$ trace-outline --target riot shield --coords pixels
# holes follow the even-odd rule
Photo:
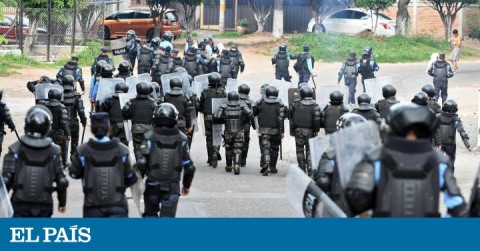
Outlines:
[[[295,101],[297,101],[301,99],[300,93],[298,88],[291,88],[289,89],[288,90],[288,98],[289,108],[291,108],[291,107]]]
[[[142,82],[146,82],[148,83],[152,81],[152,76],[151,78],[150,74],[146,73],[144,73],[136,76],[139,81]]]
[[[174,78],[180,78],[182,81],[183,85],[182,89],[184,93],[190,95],[190,97],[192,93],[192,89],[190,85],[189,77],[188,73],[184,72],[174,72],[176,73],[165,74],[161,76],[161,82],[162,86],[163,94],[164,95],[169,92],[170,92],[170,80]]]
[[[13,209],[11,203],[6,187],[2,178],[1,180],[0,178],[0,218],[11,218],[13,215]]]
[[[346,218],[345,214],[322,190],[316,186],[314,182],[296,165],[291,165],[288,170],[286,177],[286,190],[287,196],[290,202],[298,212],[302,213],[306,218]]]
[[[388,76],[389,77],[383,77],[364,80],[366,93],[370,96],[372,100],[371,103],[373,104],[382,99],[383,99],[382,89],[384,85],[391,84],[393,85],[393,81],[392,77]]]
[[[406,102],[410,102],[413,98],[418,92],[421,92],[422,87],[427,84],[431,84],[432,86],[432,81],[430,76],[426,76],[422,77],[416,77],[412,78],[404,79],[400,85],[394,85],[397,89],[397,99],[400,101]],[[449,95],[449,99],[451,97],[450,93]]]
[[[129,89],[128,88],[128,93],[135,93],[136,95],[136,86],[140,81],[139,77],[137,76],[133,76],[126,78],[126,80],[125,81]]]
[[[219,43],[215,45],[217,46],[219,53],[220,53],[224,50],[226,49],[224,45],[222,44],[224,43]]]
[[[117,38],[119,39],[111,40],[110,43],[112,51],[112,54],[115,56],[119,55],[126,54],[127,50],[126,52],[127,43],[125,38]]]
[[[64,90],[62,85],[58,84],[42,83],[43,84],[39,84],[35,85],[35,90],[34,94],[35,96],[35,100],[48,100],[48,92],[53,89],[58,89],[62,93],[62,97],[61,99],[63,102],[63,96]]]
[[[123,93],[119,94],[119,100],[121,108],[123,109],[127,102],[132,99],[135,98],[136,94],[134,93]],[[125,133],[127,141],[131,142],[133,139],[131,129],[132,131],[132,125],[131,120],[125,120],[124,123]]]
[[[150,83],[152,86],[154,90],[154,92],[152,94],[155,99],[158,99],[161,95],[161,93],[159,92],[157,93],[156,91],[157,87],[160,91],[161,90],[159,84],[156,82],[150,82]]]
[[[221,146],[222,142],[222,133],[223,135],[224,124],[218,124],[214,123],[212,127],[212,131],[213,145],[218,147]],[[225,104],[228,100],[225,98],[213,98],[212,101],[212,113],[214,117],[217,113],[221,105]]]
[[[325,152],[331,148],[334,147],[330,135],[321,135],[314,138],[309,139],[310,157],[310,158],[312,165],[312,169],[317,169],[324,151]]]
[[[243,85],[241,84],[245,84],[249,86],[251,86],[252,85],[248,82],[236,79],[233,79],[229,78],[228,80],[227,78],[227,83],[225,87],[225,90],[227,94],[231,92],[236,91],[238,92],[238,86]]]
[[[203,89],[207,88],[209,83],[208,78],[211,75],[215,74],[219,76],[221,78],[219,73],[215,72],[212,73],[195,76],[194,78],[194,82],[196,82],[200,84],[201,86],[201,90],[199,94],[203,91]]]
[[[366,154],[381,145],[380,134],[378,124],[372,121],[367,121],[367,122],[354,125],[338,131],[332,135],[335,148],[336,157],[338,170],[339,170],[340,182],[341,186],[345,187],[350,179],[352,173],[357,164],[360,163]]]
[[[137,168],[134,154],[132,148],[130,148],[129,151],[129,160],[130,164],[133,168],[135,173],[136,174],[138,179],[136,183],[131,186],[130,189],[134,203],[136,206],[140,216],[141,218],[143,214],[141,199],[142,201],[144,190],[145,192],[145,183],[143,179],[142,179],[139,171]]]
[[[344,85],[320,85],[318,90],[317,91],[317,100],[322,110],[329,104],[330,100],[330,95],[332,92],[337,90],[343,93],[344,97],[343,101],[345,105],[348,103],[348,99],[349,91],[348,87]]]
[[[282,103],[288,107],[290,105],[288,97],[289,89],[293,88],[293,84],[290,82],[289,82],[282,80],[275,80],[277,79],[269,81],[270,86],[274,86],[279,90],[279,94],[278,96]]]
[[[96,101],[97,101],[101,104],[109,97],[111,97],[114,93],[115,95],[115,86],[119,83],[126,82],[121,78],[113,78],[115,79],[109,78],[100,78],[99,82],[98,89],[95,102]]]

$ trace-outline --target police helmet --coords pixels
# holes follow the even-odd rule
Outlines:
[[[142,95],[147,95],[151,93],[151,85],[146,82],[139,82],[136,86],[136,88],[137,94]]]
[[[338,90],[334,90],[330,95],[330,103],[336,105],[343,104],[344,94]]]
[[[238,90],[239,94],[248,95],[249,95],[250,91],[250,87],[246,84],[241,84],[238,88]]]
[[[450,113],[454,113],[458,112],[458,107],[457,103],[453,100],[449,99],[451,100],[448,100],[443,104],[442,111]]]
[[[173,105],[169,103],[162,103],[154,110],[153,119],[153,123],[158,126],[163,126],[172,127],[176,125],[177,123],[178,112],[174,105]]]
[[[395,87],[396,86],[390,85],[392,84],[388,84],[382,87],[382,94],[385,99],[393,97],[395,97],[397,91]]]
[[[62,96],[62,92],[58,89],[50,89],[48,93],[48,99],[51,100],[56,100],[60,101]]]
[[[371,102],[371,98],[368,94],[364,93],[360,95],[357,98],[357,102],[359,105],[362,104],[370,104]]]
[[[274,86],[270,86],[266,89],[265,93],[267,98],[277,98],[279,93],[278,89]]]
[[[386,118],[386,123],[390,126],[391,134],[402,137],[405,137],[409,132],[413,131],[418,138],[430,139],[437,129],[439,125],[439,123],[434,114],[429,108],[425,107],[419,106],[413,103],[399,103],[392,106],[389,113]]]
[[[430,98],[434,98],[436,95],[436,93],[433,85],[429,84],[427,84],[422,87],[422,91],[426,93]]]
[[[35,105],[28,110],[25,117],[25,123],[24,130],[26,135],[31,137],[38,138],[44,138],[47,136],[51,129],[52,115],[50,111],[45,106],[39,105]]]
[[[343,115],[338,119],[337,124],[337,130],[338,130],[357,124],[366,122],[366,120],[363,116],[356,114],[352,113],[348,113]]]
[[[300,92],[300,95],[301,99],[309,98],[313,98],[313,89],[307,86],[308,87],[302,87],[299,92]]]

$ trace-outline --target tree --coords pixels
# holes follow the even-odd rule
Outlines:
[[[254,17],[257,23],[258,28],[257,29],[256,33],[263,32],[264,32],[264,27],[266,22],[272,11],[273,7],[273,1],[271,0],[248,0],[248,4],[250,8],[254,13]]]
[[[154,37],[160,36],[160,30],[163,24],[164,16],[165,12],[170,6],[174,0],[147,0],[147,3],[151,11],[153,22],[155,27],[154,32]]]
[[[453,25],[460,10],[470,5],[478,3],[478,0],[424,0],[426,4],[438,12],[443,24],[445,38],[448,39],[450,34],[451,34]]]
[[[379,13],[382,10],[384,10],[392,6],[393,6],[396,1],[397,0],[355,0],[355,3],[357,7],[363,8],[370,11],[372,18],[372,31],[375,32],[377,28],[378,24],[378,15],[376,15],[375,22],[374,22],[373,18],[373,14]]]
[[[410,16],[408,10],[408,6],[411,0],[399,0],[398,3],[398,8],[396,16],[396,31],[395,31],[397,35],[409,36],[410,34],[410,27],[411,29],[410,20]]]
[[[0,2],[0,20],[3,20],[4,16],[3,12],[3,8],[5,7],[4,3]],[[0,45],[4,43],[8,43],[8,40],[6,39],[2,36],[0,36]]]
[[[283,14],[284,16],[283,9],[283,0],[274,0],[274,5],[273,24],[273,36],[277,39],[281,38],[283,35],[284,31],[283,29],[284,25]]]
[[[82,31],[82,38],[85,43],[91,35],[98,39],[103,39],[103,30],[98,31],[102,33],[96,34],[91,34],[92,28],[95,22],[103,16],[96,13],[101,12],[103,7],[102,3],[98,4],[94,3],[90,0],[77,0],[77,18]]]
[[[184,15],[181,20],[185,27],[186,28],[187,38],[191,38],[191,36],[192,32],[195,27],[195,20],[194,20],[197,7],[201,5],[204,1],[205,0],[177,0],[177,2],[181,5],[183,9]]]
[[[312,11],[312,15],[316,23],[313,28],[313,32],[317,32],[324,31],[320,28],[322,27],[322,23],[323,21],[326,16],[337,8],[342,8],[347,7],[351,5],[351,0],[310,0],[310,6]]]

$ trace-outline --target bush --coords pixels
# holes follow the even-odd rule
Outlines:
[[[308,34],[294,36],[289,42],[291,52],[297,53],[301,51],[303,45],[306,44],[310,45],[310,52],[316,59],[320,59],[329,62],[337,62],[344,61],[348,56],[349,49],[356,51],[359,57],[365,46],[371,46],[374,50],[374,56],[380,63],[396,63],[409,62],[428,61],[432,53],[439,52],[447,52],[451,50],[451,46],[447,41],[424,36],[409,38],[399,36],[389,37],[368,36],[364,37],[353,37],[342,35],[320,34]],[[479,53],[466,48],[463,52],[463,56],[473,56]]]
[[[213,38],[244,38],[245,36],[246,35],[235,33],[237,32],[226,32],[222,33],[213,35]]]
[[[473,28],[472,29],[472,30],[470,34],[470,37],[473,39],[480,39],[480,28],[476,27],[475,27]]]

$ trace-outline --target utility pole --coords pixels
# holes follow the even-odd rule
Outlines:
[[[223,33],[225,30],[225,19],[226,1],[224,0],[220,0],[220,5],[219,22],[219,32]]]

